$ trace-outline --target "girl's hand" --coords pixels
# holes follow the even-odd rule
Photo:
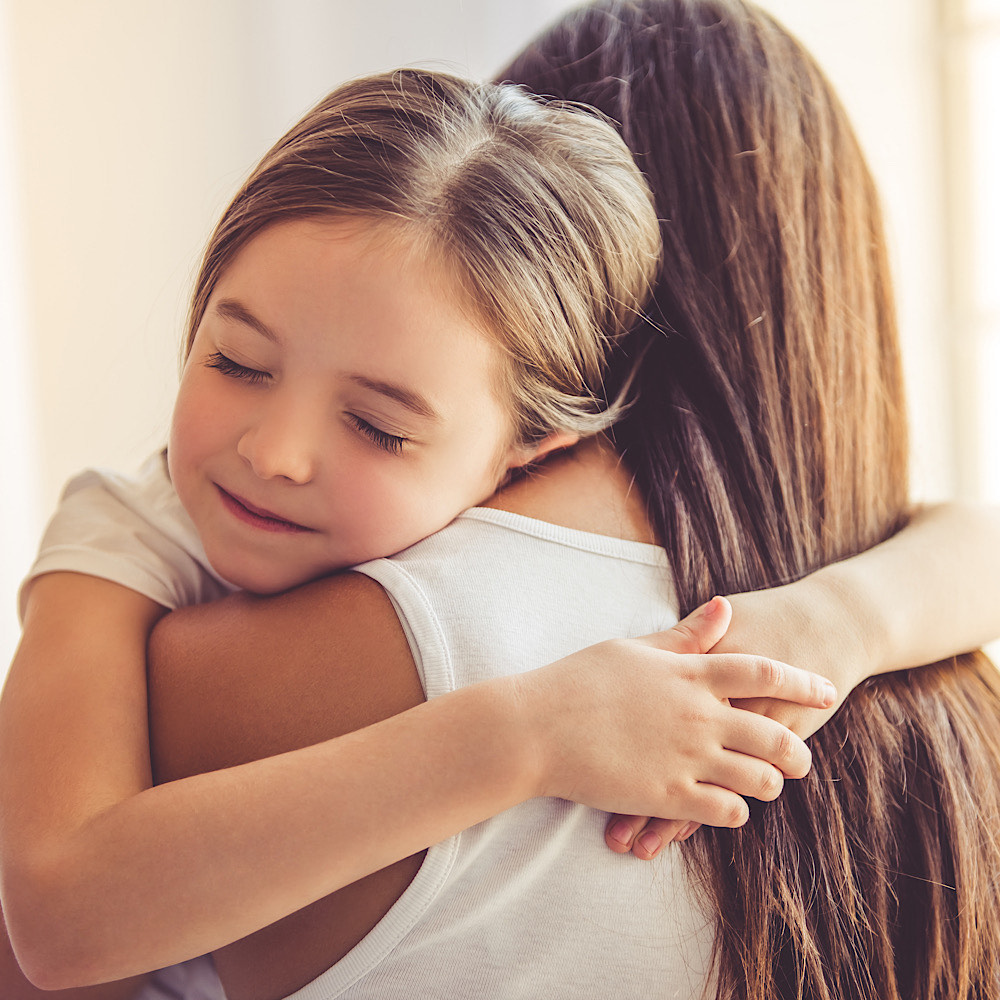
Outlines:
[[[547,714],[530,730],[541,735],[535,751],[539,754],[540,794],[566,798],[592,806],[624,812],[681,816],[711,825],[733,827],[743,825],[750,814],[742,795],[769,800],[781,793],[784,777],[803,777],[812,763],[807,746],[785,727],[769,719],[732,707],[729,698],[771,697],[817,708],[829,707],[836,699],[835,691],[824,679],[771,659],[744,655],[701,655],[719,641],[730,621],[731,605],[723,598],[715,598],[669,631],[639,639],[602,643],[521,677],[533,689],[524,702]]]
[[[786,661],[806,665],[835,684],[837,696],[828,706],[817,708],[776,698],[733,699],[733,705],[781,723],[803,739],[813,734],[830,719],[853,688],[870,673],[870,654],[864,643],[864,624],[849,613],[849,605],[825,577],[818,574],[788,586],[730,596],[734,616],[725,635],[711,649],[713,654],[752,650]],[[644,861],[656,856],[665,844],[686,840],[701,825],[695,822],[630,815],[613,816],[606,829],[606,844],[618,854],[629,851]],[[671,648],[678,652],[699,652],[697,640],[671,631]]]
[[[789,585],[732,597],[735,619],[726,636],[713,652],[753,651],[806,667],[833,681],[840,700],[822,711],[771,699],[744,700],[738,704],[782,722],[803,738],[819,729],[858,683],[870,676],[938,661],[993,641],[1000,632],[1000,606],[994,556],[1000,536],[1000,517],[996,508],[954,503],[914,509],[909,526],[870,550],[829,565]],[[648,857],[676,835],[679,824],[635,815],[613,818],[607,839],[610,848]],[[694,830],[682,829],[679,840]]]

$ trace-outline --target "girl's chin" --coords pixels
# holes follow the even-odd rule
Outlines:
[[[325,575],[332,571],[303,570],[298,572],[286,565],[279,568],[265,565],[254,565],[225,558],[213,559],[210,554],[209,560],[216,573],[232,586],[243,591],[262,596],[267,596],[281,593]]]

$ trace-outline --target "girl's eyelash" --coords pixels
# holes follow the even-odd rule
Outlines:
[[[261,384],[270,379],[269,373],[239,364],[220,352],[213,352],[205,363],[207,367],[217,370],[227,376],[243,380],[251,384]],[[391,434],[376,427],[355,414],[348,414],[349,418],[353,425],[376,445],[388,453],[396,455],[400,454],[404,445],[409,439],[405,437]]]
[[[213,352],[205,362],[207,367],[217,370],[227,376],[243,380],[254,385],[261,384],[270,378],[269,373],[239,364],[220,352]]]
[[[349,419],[354,426],[380,448],[392,454],[397,455],[402,451],[403,446],[409,439],[405,437],[390,434],[376,427],[354,414],[349,414]]]

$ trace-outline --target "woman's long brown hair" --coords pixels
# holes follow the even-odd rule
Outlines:
[[[769,15],[741,0],[608,0],[573,12],[533,43],[501,76],[541,94],[593,104],[616,121],[655,193],[665,251],[649,321],[634,331],[612,363],[611,378],[622,380],[641,356],[634,404],[614,432],[671,562],[682,615],[715,594],[770,587],[867,548],[899,530],[907,518],[907,429],[894,306],[877,194],[847,116],[812,58]],[[869,1000],[1000,997],[1000,687],[993,664],[977,652],[941,664],[865,682],[811,742],[814,769],[773,804],[754,806],[751,822],[740,831],[702,830],[685,848],[692,878],[717,916],[718,998]]]

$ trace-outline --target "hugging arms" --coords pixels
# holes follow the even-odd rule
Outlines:
[[[423,695],[395,612],[379,587],[364,577],[340,576],[267,600],[240,595],[170,616],[154,631],[151,685],[152,741],[161,781],[229,766],[306,746],[373,723],[422,701]],[[313,891],[340,822],[354,826],[336,860],[355,863],[368,849],[375,865],[469,824],[522,797],[524,730],[510,724],[523,700],[512,705],[500,684],[484,702],[476,702],[482,691],[456,692],[425,707],[440,710],[434,723],[400,716],[397,729],[369,729],[363,741],[327,757],[321,769],[342,791],[329,797],[338,808],[323,817],[323,841],[310,856],[287,803],[302,794],[315,804],[317,771],[301,770],[309,789],[273,774],[248,772],[246,781],[260,781],[261,798],[235,798],[230,816],[220,807],[216,832],[200,823],[191,832],[202,842],[217,839],[237,864],[255,834],[308,875],[309,891]],[[970,616],[983,589],[969,586],[954,619],[927,612],[957,593],[978,563],[995,518],[992,512],[944,508],[917,516],[917,524],[870,553],[841,563],[780,591],[735,597],[736,630],[753,648],[774,656],[803,657],[821,674],[827,665],[856,677],[943,652],[949,642],[973,643],[987,624],[983,608]],[[347,951],[386,911],[420,867],[418,854],[360,881],[216,956],[232,996],[279,996],[311,979]],[[595,759],[611,780],[635,769],[625,753],[629,728],[635,727],[632,753],[650,756],[650,781],[657,780],[656,748],[673,727],[660,724],[676,707],[642,670],[670,669],[668,664],[640,665],[641,648],[634,644],[594,650],[594,660],[568,663],[570,672],[592,679],[594,701],[567,696],[578,690],[554,672],[546,694],[535,692],[553,742],[574,745],[574,727],[586,729]],[[544,481],[523,485],[512,508],[579,525],[563,494],[547,499]],[[928,586],[909,587],[929,543],[936,545],[944,533],[952,542]],[[96,932],[92,902],[81,898],[81,922]],[[248,886],[261,877],[251,864],[233,877]],[[810,730],[823,718],[816,712],[793,721]],[[641,689],[616,689],[616,677],[633,678]],[[147,942],[158,947],[165,930],[149,928]],[[627,802],[610,799],[596,803],[631,811]],[[217,855],[209,862],[215,883],[222,875]],[[164,921],[192,926],[186,911]],[[245,919],[249,896],[239,894],[240,919]],[[594,729],[598,701],[606,729]],[[115,725],[104,706],[102,733]],[[72,914],[66,913],[66,934],[75,937]],[[268,899],[269,913],[284,904]],[[90,958],[101,954],[92,938]],[[795,710],[776,702],[777,712]],[[147,898],[137,884],[136,900]]]
[[[384,594],[368,580],[337,578],[264,602],[241,597],[171,615],[154,634],[151,688],[153,747],[166,777],[180,777],[203,769],[231,765],[263,753],[276,753],[338,733],[337,726],[365,725],[423,698],[405,639]],[[946,651],[958,628],[968,629],[964,642],[975,642],[987,616],[985,607],[963,622],[943,620],[921,602],[943,600],[983,554],[977,543],[996,521],[992,511],[942,509],[917,516],[917,524],[871,552],[818,573],[780,591],[734,596],[736,619],[733,636],[722,641],[778,657],[805,658],[812,669],[836,671],[841,684]],[[215,955],[225,986],[237,997],[281,996],[318,975],[365,934],[407,887],[423,859],[418,855],[346,888],[308,909]],[[909,589],[910,569],[923,564],[926,543],[961,537],[974,523],[977,528],[942,561],[958,572],[935,577],[942,585]],[[531,484],[508,507],[560,522],[568,521],[564,497],[545,499],[545,484]],[[807,732],[817,727],[830,713],[774,702],[767,708]],[[329,649],[344,649],[343,634],[350,635],[347,660],[339,660],[332,681]],[[658,738],[678,723],[665,722],[646,731],[650,755]],[[593,729],[595,753],[613,745],[609,732]],[[373,837],[383,837],[384,819],[365,816]],[[376,667],[387,679],[385,689],[370,684],[370,671]],[[622,684],[631,677],[627,656],[620,661]],[[400,810],[392,825],[407,826],[408,810]],[[361,621],[374,625],[369,634],[357,634]],[[552,721],[559,733],[572,716]],[[495,747],[497,759],[505,759],[503,746]],[[668,711],[666,700],[655,711]]]

